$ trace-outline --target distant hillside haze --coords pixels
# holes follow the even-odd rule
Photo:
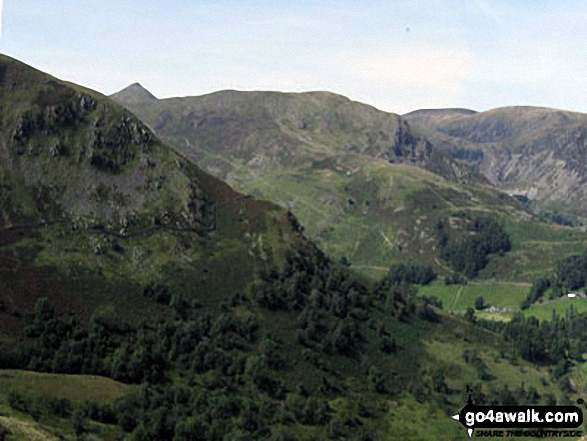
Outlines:
[[[480,172],[495,185],[511,194],[521,194],[533,201],[538,209],[557,210],[583,216],[587,215],[587,206],[582,203],[587,195],[587,162],[585,153],[587,148],[587,115],[581,113],[545,108],[521,106],[501,108],[483,112],[468,112],[450,109],[430,111],[424,110],[413,112],[403,116],[414,129],[426,136],[434,146],[476,166]]]

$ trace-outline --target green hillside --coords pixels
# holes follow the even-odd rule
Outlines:
[[[345,259],[356,269],[371,276],[380,277],[391,263],[403,261],[426,261],[444,274],[447,266],[439,257],[436,229],[439,222],[462,211],[493,213],[514,235],[528,225],[544,230],[546,236],[558,234],[554,226],[539,223],[521,202],[498,191],[479,178],[461,162],[447,158],[441,149],[413,131],[402,118],[332,94],[322,93],[292,94],[226,91],[203,96],[157,100],[137,84],[112,96],[133,111],[176,148],[211,173],[226,180],[244,193],[270,200],[295,212],[309,237],[336,259]],[[513,281],[531,281],[538,270],[536,260],[527,255],[538,251],[539,243],[516,239],[511,254],[491,260],[491,269],[481,273],[479,277]],[[545,239],[556,255],[540,261],[541,269],[551,268],[554,260],[571,241],[558,243]],[[465,111],[456,109],[455,114],[462,115]],[[583,242],[583,234],[576,235]]]
[[[583,395],[583,353],[587,352],[584,317],[571,312],[546,324],[518,317],[507,323],[460,316],[417,294],[414,286],[382,275],[376,282],[337,262],[343,241],[332,242],[333,260],[305,237],[298,218],[277,205],[239,194],[158,140],[150,130],[129,113],[99,94],[64,83],[4,56],[0,60],[2,170],[0,262],[0,437],[6,440],[38,439],[169,440],[348,440],[467,439],[466,431],[449,416],[463,407],[470,387],[478,403],[568,403]],[[366,153],[346,153],[291,165],[283,175],[265,173],[255,182],[261,195],[283,182],[292,186],[292,202],[303,192],[344,201],[344,208],[308,199],[307,217],[315,207],[344,229],[329,232],[344,237],[363,230],[345,223],[349,212],[360,226],[368,217],[375,219],[380,237],[394,235],[393,228],[406,228],[390,260],[418,259],[442,267],[433,253],[415,247],[433,228],[444,234],[443,254],[464,244],[476,253],[490,241],[515,247],[520,234],[511,240],[504,230],[530,217],[515,202],[480,184],[462,187],[457,176],[442,176],[420,167]],[[365,242],[352,238],[357,253],[351,259],[368,265],[376,240],[365,233]],[[409,144],[424,163],[432,159],[419,141]],[[492,261],[503,257],[492,251],[476,257]],[[496,213],[489,217],[484,207],[493,200]],[[423,200],[431,203],[426,212],[418,212]],[[386,219],[396,213],[391,231]],[[496,291],[503,304],[508,296]],[[348,193],[328,193],[328,187]],[[559,240],[572,240],[562,231]]]
[[[47,297],[61,313],[88,318],[98,309],[115,316],[121,312],[140,319],[147,310],[153,317],[165,313],[161,304],[171,300],[146,299],[144,293],[147,286],[161,284],[162,274],[173,273],[173,288],[192,301],[215,303],[212,299],[220,292],[244,290],[253,280],[255,271],[284,262],[283,251],[301,238],[287,213],[271,204],[244,197],[159,142],[153,134],[131,114],[98,94],[59,81],[7,57],[1,57],[0,62],[2,148],[0,208],[0,279],[3,287],[0,297],[0,314],[5,324],[0,332],[8,340],[22,327],[23,316],[32,309],[39,296]]]

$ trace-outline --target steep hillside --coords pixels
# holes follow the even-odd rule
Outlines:
[[[147,127],[127,111],[99,94],[60,81],[2,55],[0,62],[0,281],[0,314],[4,325],[0,331],[9,340],[23,328],[23,315],[30,311],[40,296],[48,297],[60,311],[87,319],[99,308],[107,308],[115,314],[130,314],[138,319],[147,311],[155,316],[165,310],[161,305],[171,299],[145,299],[143,293],[146,286],[159,283],[171,272],[175,275],[170,283],[184,295],[203,303],[220,304],[219,293],[245,290],[254,279],[254,272],[284,262],[284,250],[302,239],[285,211],[272,204],[244,197],[219,180],[203,172],[191,162],[161,143]],[[141,302],[146,310],[136,308]]]
[[[4,439],[202,440],[419,439],[468,439],[465,430],[448,416],[463,406],[470,386],[478,402],[566,402],[584,394],[580,367],[587,340],[579,330],[569,336],[565,329],[587,329],[582,317],[571,314],[537,330],[538,323],[519,318],[508,323],[479,322],[469,310],[466,318],[444,313],[437,299],[418,299],[414,288],[390,274],[372,285],[334,262],[302,235],[302,228],[293,216],[275,205],[243,196],[160,142],[150,130],[129,113],[98,94],[61,82],[4,56],[0,60],[2,163],[0,248],[0,438]],[[372,182],[389,182],[389,192],[377,196],[388,203],[368,212],[383,223],[387,213],[416,211],[412,195],[429,196],[432,205],[444,199],[469,204],[504,199],[503,215],[519,212],[514,202],[489,189],[461,189],[452,181],[418,167],[358,153],[347,153],[339,158],[328,156],[310,164],[321,179],[341,179],[355,199],[348,206],[369,209]],[[467,243],[481,244],[505,236],[498,222],[464,211],[457,222],[466,226]],[[448,245],[461,246],[449,218],[442,228]],[[353,158],[366,156],[360,171],[350,169]],[[404,194],[404,208],[395,207],[394,192]],[[393,180],[383,167],[395,169]],[[301,189],[308,190],[317,181],[310,181]]]
[[[488,186],[484,180],[479,180],[464,163],[450,159],[425,138],[415,133],[404,119],[334,94],[319,92],[297,94],[225,91],[199,97],[161,99],[141,98],[149,93],[131,86],[112,97],[133,111],[177,149],[212,173],[226,180],[245,193],[271,200],[293,211],[306,229],[307,234],[332,256],[352,262],[354,267],[370,273],[381,273],[392,261],[425,260],[443,270],[438,260],[436,227],[439,220],[458,210],[493,211],[513,222],[530,217],[520,203]]]
[[[114,100],[128,107],[151,125],[155,131],[178,147],[190,157],[202,163],[218,176],[236,182],[241,168],[246,167],[250,176],[263,175],[269,168],[279,165],[296,165],[312,159],[323,159],[334,154],[358,154],[391,162],[417,165],[454,180],[470,178],[467,168],[436,152],[426,140],[414,134],[404,120],[397,115],[379,111],[373,107],[352,101],[345,97],[327,92],[293,93],[223,91],[198,97],[175,98],[154,101],[151,94],[142,87],[133,85],[112,96]]]
[[[509,193],[525,196],[540,210],[558,210],[582,216],[587,215],[587,210],[582,202],[587,194],[587,178],[585,156],[587,145],[587,115],[560,110],[532,107],[507,107],[479,113],[453,110],[449,109],[432,111],[426,110],[416,111],[403,116],[414,128],[428,137],[434,145],[450,153],[453,157],[468,161],[477,166],[479,171],[493,183]]]

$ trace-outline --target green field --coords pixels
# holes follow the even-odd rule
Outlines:
[[[505,311],[491,311],[487,308],[481,311],[476,311],[476,316],[481,319],[508,321],[515,313],[520,311],[519,306],[531,287],[521,283],[516,284],[496,283],[471,283],[465,286],[457,285],[445,285],[443,281],[438,280],[426,286],[418,286],[418,295],[429,297],[434,296],[442,301],[444,310],[461,314],[467,311],[467,307],[475,307],[475,300],[481,295],[484,299],[486,305],[505,309]],[[587,312],[587,299],[581,298],[572,299],[564,297],[553,301],[535,304],[522,313],[527,317],[532,316],[542,321],[551,319],[554,311],[560,317],[564,317],[567,311],[572,305],[577,313]]]
[[[490,256],[488,265],[480,274],[480,278],[486,279],[493,278],[510,281],[523,282],[532,282],[537,278],[551,273],[557,261],[570,255],[583,253],[587,246],[587,235],[581,229],[560,226],[525,220],[512,221],[512,219],[504,218],[504,226],[512,242],[512,250],[503,256]]]
[[[493,283],[489,282],[485,283],[470,283],[464,286],[458,285],[446,285],[444,281],[438,280],[426,286],[422,286],[418,288],[418,294],[429,297],[434,296],[443,302],[443,308],[448,311],[464,313],[468,307],[473,307],[477,298],[483,296],[486,305],[493,306],[510,310],[517,309],[529,290],[530,285],[523,284]]]
[[[583,298],[579,298],[571,299],[567,297],[564,297],[557,300],[533,305],[524,312],[524,316],[533,316],[541,320],[550,320],[554,312],[560,317],[564,317],[566,313],[572,305],[576,313],[582,313],[587,312],[587,299]]]
[[[49,398],[69,401],[74,409],[81,409],[87,401],[110,406],[120,399],[136,390],[135,386],[126,385],[108,378],[91,375],[72,375],[41,373],[29,371],[1,369],[0,374],[0,435],[3,430],[8,431],[9,435],[5,441],[43,441],[72,440],[76,438],[69,418],[60,418],[39,410],[39,414],[35,419],[28,414],[12,409],[9,403],[9,395],[13,393],[38,400]],[[99,436],[91,439],[113,440],[121,439],[122,433],[118,427],[87,420],[84,423],[85,429]]]
[[[2,370],[0,372],[0,399],[5,400],[8,391],[12,390],[40,395],[45,395],[60,399],[68,399],[74,404],[81,404],[86,401],[92,401],[102,404],[110,404],[130,393],[134,388],[105,377],[85,375],[71,375],[40,373],[30,371],[14,370]]]

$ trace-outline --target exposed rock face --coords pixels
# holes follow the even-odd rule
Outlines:
[[[587,115],[583,114],[551,109],[528,107],[510,107],[480,113],[449,110],[417,111],[404,116],[413,127],[431,139],[434,145],[450,153],[456,158],[464,159],[477,167],[479,171],[493,183],[512,194],[519,194],[529,197],[540,208],[563,210],[578,215],[587,215],[587,205],[582,203],[587,195]]]

